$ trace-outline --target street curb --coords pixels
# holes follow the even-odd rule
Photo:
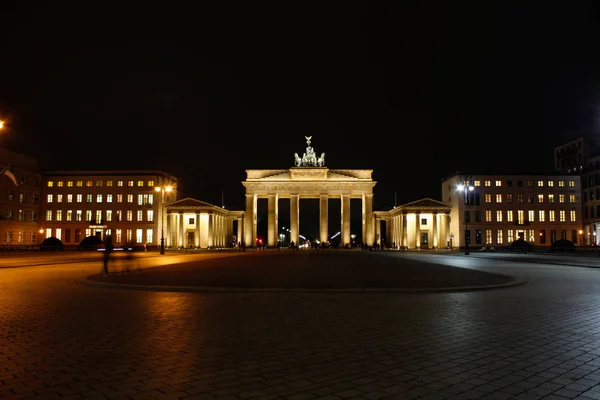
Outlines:
[[[503,284],[471,286],[432,288],[411,289],[393,288],[376,289],[362,288],[323,289],[279,288],[250,288],[191,286],[172,286],[150,285],[136,285],[112,283],[93,281],[88,279],[75,281],[78,283],[90,286],[114,289],[168,292],[203,293],[416,293],[437,293],[460,292],[467,292],[507,288],[527,284],[526,280],[513,278],[513,280]]]

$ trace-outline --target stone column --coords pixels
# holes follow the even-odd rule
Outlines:
[[[363,240],[367,246],[373,246],[374,242],[373,212],[372,208],[373,202],[373,194],[363,194]]]
[[[323,243],[328,241],[328,195],[320,195],[320,241]]]
[[[244,237],[243,241],[246,247],[256,247],[256,224],[257,202],[257,196],[250,194],[246,194],[246,210],[244,216]]]
[[[184,214],[180,210],[178,220],[179,218],[178,233],[178,246],[181,248],[185,247],[184,232]]]
[[[267,242],[267,246],[272,247],[276,246],[278,241],[278,195],[268,195],[268,227]]]
[[[438,232],[437,223],[438,213],[433,211],[432,216],[432,243],[434,250],[438,248],[439,239],[438,241]]]
[[[342,195],[341,198],[341,245],[344,246],[351,243],[351,232],[350,223],[351,219],[350,208],[350,195]]]
[[[408,233],[407,218],[407,214],[403,212],[402,217],[402,246],[404,247],[408,247]]]
[[[381,236],[381,219],[374,218],[375,228],[375,238],[376,244],[381,245],[383,242]]]
[[[195,220],[196,224],[195,231],[195,246],[196,248],[200,248],[200,214],[201,213],[197,212],[195,214]]]
[[[220,248],[222,243],[222,234],[221,217],[219,214],[215,214],[214,217],[214,224],[215,230],[214,241],[214,245],[216,248]]]
[[[421,245],[421,214],[419,211],[417,214],[416,212],[415,227],[415,247],[420,249]]]
[[[214,236],[214,228],[215,230],[214,223],[214,214],[208,214],[208,247],[212,249],[215,245]]]
[[[299,204],[300,196],[297,194],[292,194],[290,197],[290,242],[294,242],[297,247],[299,243]]]
[[[237,240],[240,244],[241,245],[242,240],[243,242],[243,236],[242,238],[243,232],[243,218],[237,218]],[[239,243],[236,243],[236,247],[237,245]]]
[[[390,247],[392,245],[393,239],[392,233],[393,229],[392,227],[393,225],[393,218],[388,218],[386,221],[386,243],[387,247]]]

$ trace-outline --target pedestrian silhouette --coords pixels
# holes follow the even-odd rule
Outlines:
[[[109,275],[108,265],[109,263],[110,255],[113,249],[112,241],[112,237],[110,236],[106,236],[105,241],[105,246],[103,254],[103,263],[104,273],[105,275]]]

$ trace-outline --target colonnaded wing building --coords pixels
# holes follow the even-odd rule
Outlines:
[[[340,246],[352,244],[350,199],[360,199],[362,242],[368,246],[379,245],[400,249],[434,249],[463,247],[467,244],[481,246],[510,244],[513,240],[523,239],[536,245],[547,246],[560,239],[568,239],[575,243],[596,244],[595,235],[590,229],[582,230],[582,199],[580,178],[572,175],[517,175],[513,176],[459,175],[446,179],[442,184],[442,200],[425,198],[383,211],[373,211],[373,190],[376,184],[372,177],[372,169],[329,169],[325,162],[325,153],[318,154],[311,145],[312,137],[306,136],[306,151],[300,156],[295,152],[292,166],[286,169],[246,170],[247,178],[242,183],[245,189],[245,211],[235,211],[187,197],[182,199],[178,178],[160,170],[86,170],[38,171],[36,160],[0,148],[0,194],[0,227],[4,241],[1,246],[38,246],[45,238],[56,237],[65,245],[76,247],[84,237],[110,235],[115,243],[157,246],[163,241],[166,247],[172,249],[191,248],[195,249],[224,248],[241,245],[252,247],[257,246],[258,200],[267,200],[267,246],[279,246],[279,199],[289,199],[289,241],[300,244],[300,202],[305,199],[319,199],[319,241],[328,243],[331,239],[329,223],[329,199],[339,199],[341,204],[340,223]]]

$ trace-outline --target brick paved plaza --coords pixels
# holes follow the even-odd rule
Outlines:
[[[445,265],[514,276],[528,281],[525,285],[481,291],[437,293],[355,292],[226,292],[190,293],[116,289],[79,283],[88,276],[100,273],[100,259],[59,259],[35,267],[0,268],[0,399],[371,399],[541,399],[600,399],[600,270],[575,265],[599,266],[600,258],[553,257],[481,255],[394,253],[364,255],[357,252],[351,255],[367,260],[381,257],[398,268],[423,262],[434,265],[431,270],[441,274]],[[135,261],[143,268],[139,276],[152,274],[146,267],[212,259],[213,255],[207,253],[198,255],[147,255]],[[220,261],[264,256],[264,260],[287,256],[231,253]],[[311,255],[308,259],[317,264],[328,258]],[[10,259],[2,259],[1,266],[11,266]]]

